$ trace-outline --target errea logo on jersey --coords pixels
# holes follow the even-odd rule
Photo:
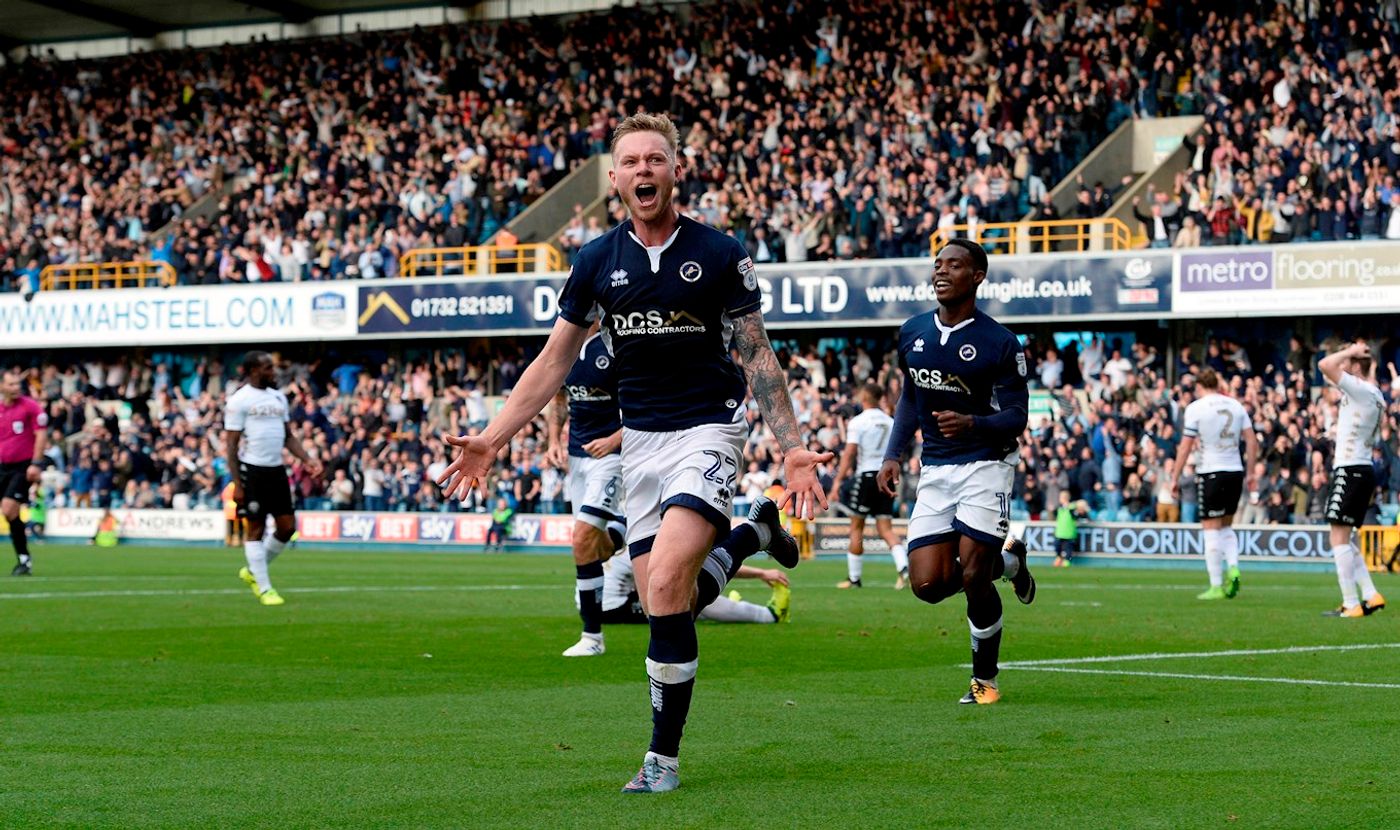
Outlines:
[[[702,333],[706,331],[706,327],[700,319],[687,311],[672,311],[652,310],[652,311],[610,315],[613,333],[620,336],[639,335],[660,335]]]
[[[913,352],[923,352],[925,343],[924,338],[919,338],[914,341],[911,350]]]
[[[972,394],[969,386],[956,375],[949,374],[937,369],[909,368],[910,379],[919,387],[931,390],[967,394]]]
[[[618,269],[610,274],[610,279],[611,287],[619,287],[629,285],[628,272],[624,269]]]

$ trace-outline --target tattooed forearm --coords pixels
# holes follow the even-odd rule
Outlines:
[[[764,418],[784,453],[802,444],[784,372],[778,362],[765,331],[761,313],[753,312],[734,320],[735,340],[743,365],[751,392]]]

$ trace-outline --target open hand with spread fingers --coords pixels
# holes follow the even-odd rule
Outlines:
[[[459,449],[456,456],[437,481],[445,496],[450,499],[464,499],[474,487],[482,487],[484,496],[484,480],[493,465],[497,452],[496,448],[483,436],[454,436],[448,435],[443,438],[450,445]]]
[[[828,499],[817,475],[817,465],[833,461],[834,456],[831,452],[819,453],[801,449],[793,449],[784,455],[784,466],[787,491],[782,507],[791,515],[804,520],[815,518],[816,514],[829,508]]]

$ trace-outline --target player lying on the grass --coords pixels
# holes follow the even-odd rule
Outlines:
[[[1009,509],[1017,446],[1029,417],[1025,356],[1015,335],[976,308],[976,289],[987,277],[988,256],[978,243],[962,238],[949,240],[934,259],[933,282],[938,309],[912,317],[900,328],[898,349],[904,387],[878,483],[888,496],[896,496],[902,458],[917,428],[923,440],[919,486],[908,529],[911,583],[918,599],[934,604],[964,591],[971,637],[973,671],[969,689],[960,704],[990,704],[1000,699],[996,681],[1003,622],[1002,603],[993,581],[998,577],[1009,578],[1020,601],[1028,604],[1034,600],[1035,583],[1028,569],[1023,544],[1002,549],[1009,530]]]
[[[286,395],[275,387],[275,369],[271,355],[263,351],[250,351],[242,362],[246,381],[226,402],[224,419],[226,459],[234,487],[230,495],[239,508],[239,515],[246,520],[245,554],[246,564],[238,573],[263,605],[281,605],[285,602],[272,586],[269,577],[269,567],[296,533],[290,481],[283,462],[283,448],[302,461],[309,475],[319,476],[322,468],[319,461],[309,455],[294,432],[285,428],[290,416]],[[266,521],[270,515],[275,521],[275,531],[265,541]]]
[[[17,561],[11,576],[23,576],[32,574],[32,563],[24,521],[21,516],[21,508],[29,499],[31,485],[39,481],[46,460],[43,454],[47,444],[47,416],[41,404],[23,394],[23,373],[7,370],[0,377],[0,513],[6,520]]]
[[[1375,495],[1376,479],[1371,460],[1373,446],[1377,443],[1385,409],[1384,399],[1376,385],[1367,380],[1372,370],[1372,358],[1368,344],[1357,342],[1323,358],[1318,365],[1326,380],[1338,388],[1340,396],[1336,425],[1333,477],[1326,510],[1333,556],[1342,595],[1342,604],[1327,615],[1355,619],[1385,608],[1385,599],[1376,589],[1364,559],[1352,539],[1353,530],[1361,526]]]
[[[773,589],[767,605],[760,605],[721,595],[698,613],[697,619],[728,623],[769,623],[790,621],[790,590],[788,576],[778,569],[761,569],[745,565],[739,568],[735,575],[736,579],[760,579]],[[634,571],[629,556],[619,556],[610,560],[606,566],[602,602],[604,622],[608,624],[647,624],[648,619],[635,586]]]
[[[1237,536],[1232,526],[1235,512],[1246,484],[1253,489],[1257,482],[1246,482],[1246,471],[1252,471],[1258,456],[1258,442],[1248,414],[1241,403],[1224,393],[1219,377],[1213,369],[1204,368],[1195,382],[1203,394],[1188,405],[1185,410],[1183,436],[1171,474],[1171,491],[1176,498],[1180,497],[1180,477],[1199,442],[1200,460],[1196,468],[1209,586],[1197,599],[1214,600],[1236,597],[1240,589],[1239,548]],[[1246,458],[1242,461],[1239,446],[1242,439],[1246,446]]]
[[[892,520],[894,499],[879,488],[877,478],[893,422],[892,418],[880,406],[885,392],[877,383],[865,383],[857,394],[863,410],[849,421],[846,428],[846,444],[841,456],[837,473],[831,484],[828,500],[834,502],[840,497],[841,485],[854,472],[847,494],[840,504],[850,516],[849,551],[847,557],[848,579],[837,587],[844,588],[862,587],[864,534],[866,518],[874,516],[877,532],[889,547],[897,574],[894,589],[901,590],[906,586],[908,574],[907,550],[894,530]]]
[[[756,502],[749,521],[730,531],[730,511],[748,429],[745,382],[781,449],[790,508],[808,519],[827,505],[816,469],[832,455],[805,451],[785,379],[764,329],[756,270],[742,246],[727,235],[680,215],[672,201],[678,175],[678,130],[667,117],[641,114],[625,118],[613,133],[611,179],[631,218],[580,250],[559,298],[559,317],[540,355],[527,368],[500,413],[480,436],[447,436],[458,455],[439,479],[449,497],[480,485],[500,450],[555,395],[580,352],[592,321],[601,319],[615,361],[624,434],[622,446],[628,545],[652,633],[646,662],[652,708],[652,741],[641,768],[623,792],[652,793],[678,787],[678,752],[699,662],[694,613],[712,602],[748,556],[772,543],[773,557],[787,568],[797,564],[798,550],[779,523],[773,501]],[[730,357],[731,338],[743,364],[743,372]]]
[[[562,470],[567,469],[566,493],[575,515],[571,546],[576,570],[576,590],[583,631],[578,642],[564,651],[563,656],[593,656],[605,653],[601,602],[603,589],[604,562],[625,544],[621,458],[622,428],[612,356],[595,323],[549,412],[550,461]]]

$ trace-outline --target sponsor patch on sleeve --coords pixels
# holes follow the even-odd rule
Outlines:
[[[746,289],[751,291],[757,289],[757,281],[755,265],[750,257],[744,257],[737,265],[737,269],[743,280],[743,284]]]
[[[1024,378],[1028,375],[1026,358],[1024,352],[1018,351],[1015,356],[1016,358],[1017,370],[1020,376]]]

